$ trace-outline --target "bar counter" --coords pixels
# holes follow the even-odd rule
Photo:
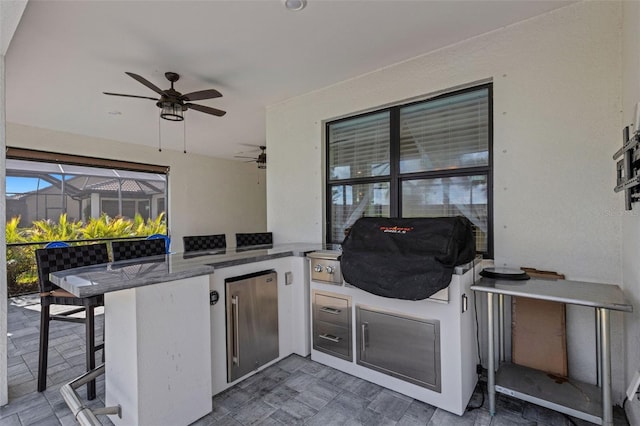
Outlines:
[[[104,294],[105,308],[105,401],[107,406],[120,406],[122,416],[109,416],[115,426],[138,425],[170,426],[191,424],[212,411],[212,396],[233,383],[226,383],[225,320],[219,313],[224,311],[226,303],[211,299],[213,294],[224,295],[224,280],[229,277],[266,270],[278,271],[278,290],[280,359],[294,352],[305,356],[305,344],[308,340],[308,292],[305,253],[325,248],[322,244],[295,244],[230,248],[224,250],[175,253],[66,270],[50,274],[51,281],[79,297]],[[286,274],[292,277],[289,284],[285,283]]]
[[[171,253],[166,255],[154,256],[72,269],[57,272],[50,274],[50,280],[55,284],[78,297],[85,297],[144,286],[199,276],[213,274],[215,269],[292,256],[303,257],[309,252],[328,248],[324,245],[315,243],[293,243],[270,246],[253,246],[181,253]]]

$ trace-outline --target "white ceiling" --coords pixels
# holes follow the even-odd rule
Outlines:
[[[161,133],[163,148],[182,150],[185,132],[187,151],[230,159],[237,153],[265,143],[265,107],[282,101],[526,19],[566,5],[566,1],[497,1],[309,0],[306,9],[297,13],[286,10],[281,0],[177,1],[43,1],[30,0],[6,54],[6,118],[10,122],[156,147]],[[186,112],[185,124],[159,120],[159,110],[151,100],[106,96],[103,91],[155,97],[155,93],[126,75],[125,70],[141,75],[162,89],[170,87],[163,73],[171,70],[182,75],[175,88],[182,93],[213,88],[224,94],[222,98],[194,102],[227,111],[226,116],[220,118],[192,110]]]

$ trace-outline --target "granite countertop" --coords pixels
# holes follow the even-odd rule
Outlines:
[[[50,274],[50,281],[80,298],[148,285],[211,274],[218,268],[222,268],[291,256],[303,257],[309,252],[317,250],[325,250],[333,248],[322,244],[306,243],[295,243],[270,246],[255,246],[205,251],[198,251],[183,253],[175,253],[96,265],[60,271]]]

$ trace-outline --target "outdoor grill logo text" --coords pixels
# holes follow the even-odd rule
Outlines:
[[[382,226],[378,229],[385,233],[404,234],[410,232],[415,228],[411,227],[402,227],[396,226],[390,227],[386,226]]]

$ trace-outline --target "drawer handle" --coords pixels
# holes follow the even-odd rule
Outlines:
[[[366,351],[366,348],[368,344],[368,323],[364,321],[361,325],[361,351],[363,358]]]
[[[323,339],[328,340],[335,343],[339,343],[342,339],[339,337],[327,334],[322,334],[318,335],[318,337]]]
[[[322,307],[320,310],[320,311],[331,314],[336,315],[340,314],[342,310],[328,307]]]

